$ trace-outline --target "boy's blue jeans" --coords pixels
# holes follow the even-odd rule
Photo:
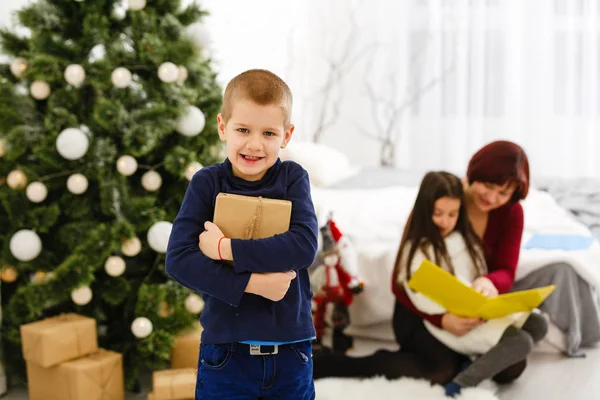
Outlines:
[[[313,377],[312,343],[308,341],[278,346],[278,354],[272,355],[250,355],[250,345],[236,343],[212,345],[201,344],[195,399],[200,400],[255,400],[259,399],[270,400],[315,400],[315,393]],[[271,352],[272,346],[261,346]]]

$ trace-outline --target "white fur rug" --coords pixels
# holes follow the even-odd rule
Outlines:
[[[354,379],[332,378],[319,379],[315,381],[316,395],[316,400],[378,400],[382,399],[407,400],[449,400],[444,394],[443,386],[431,386],[427,381],[404,378],[398,380],[390,381],[382,377],[368,379]],[[498,400],[493,391],[486,388],[472,388],[463,390],[462,394],[456,397],[457,400]],[[484,387],[491,387],[488,385],[484,382]]]

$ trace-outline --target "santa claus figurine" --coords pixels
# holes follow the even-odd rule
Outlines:
[[[321,229],[322,247],[318,259],[323,261],[314,267],[311,276],[313,290],[315,294],[313,298],[313,314],[318,343],[325,330],[325,319],[327,307],[330,303],[334,305],[332,320],[335,327],[345,326],[348,322],[348,312],[347,307],[352,303],[354,295],[362,292],[364,286],[357,276],[357,258],[351,243],[339,230],[330,216],[327,222]]]

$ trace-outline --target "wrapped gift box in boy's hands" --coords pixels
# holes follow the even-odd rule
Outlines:
[[[291,201],[271,199],[260,197],[245,196],[223,193],[217,195],[213,222],[218,226],[227,238],[248,239],[258,239],[271,237],[277,234],[283,233],[289,230],[292,205]]]

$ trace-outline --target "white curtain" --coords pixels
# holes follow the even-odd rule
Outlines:
[[[337,146],[359,163],[367,165],[384,164],[414,170],[441,168],[463,173],[469,158],[480,146],[494,139],[509,139],[519,143],[528,151],[533,173],[539,176],[600,176],[600,140],[599,135],[600,97],[600,0],[405,0],[401,1],[333,0],[324,2],[310,1],[307,23],[310,27],[302,65],[298,65],[289,78],[295,83],[301,78],[307,86],[302,91],[304,99],[299,130],[309,139]]]
[[[246,68],[268,68],[285,78],[295,94],[294,121],[296,125],[296,140],[315,140],[341,149],[357,165],[373,166],[383,164],[419,171],[437,168],[463,173],[468,159],[477,148],[492,140],[502,138],[517,141],[528,151],[534,175],[571,177],[578,176],[600,176],[600,136],[598,120],[600,116],[600,0],[252,0],[204,0],[200,3],[212,13],[206,21],[216,68],[223,83]],[[0,25],[9,22],[8,12],[27,3],[23,0],[0,5]]]

